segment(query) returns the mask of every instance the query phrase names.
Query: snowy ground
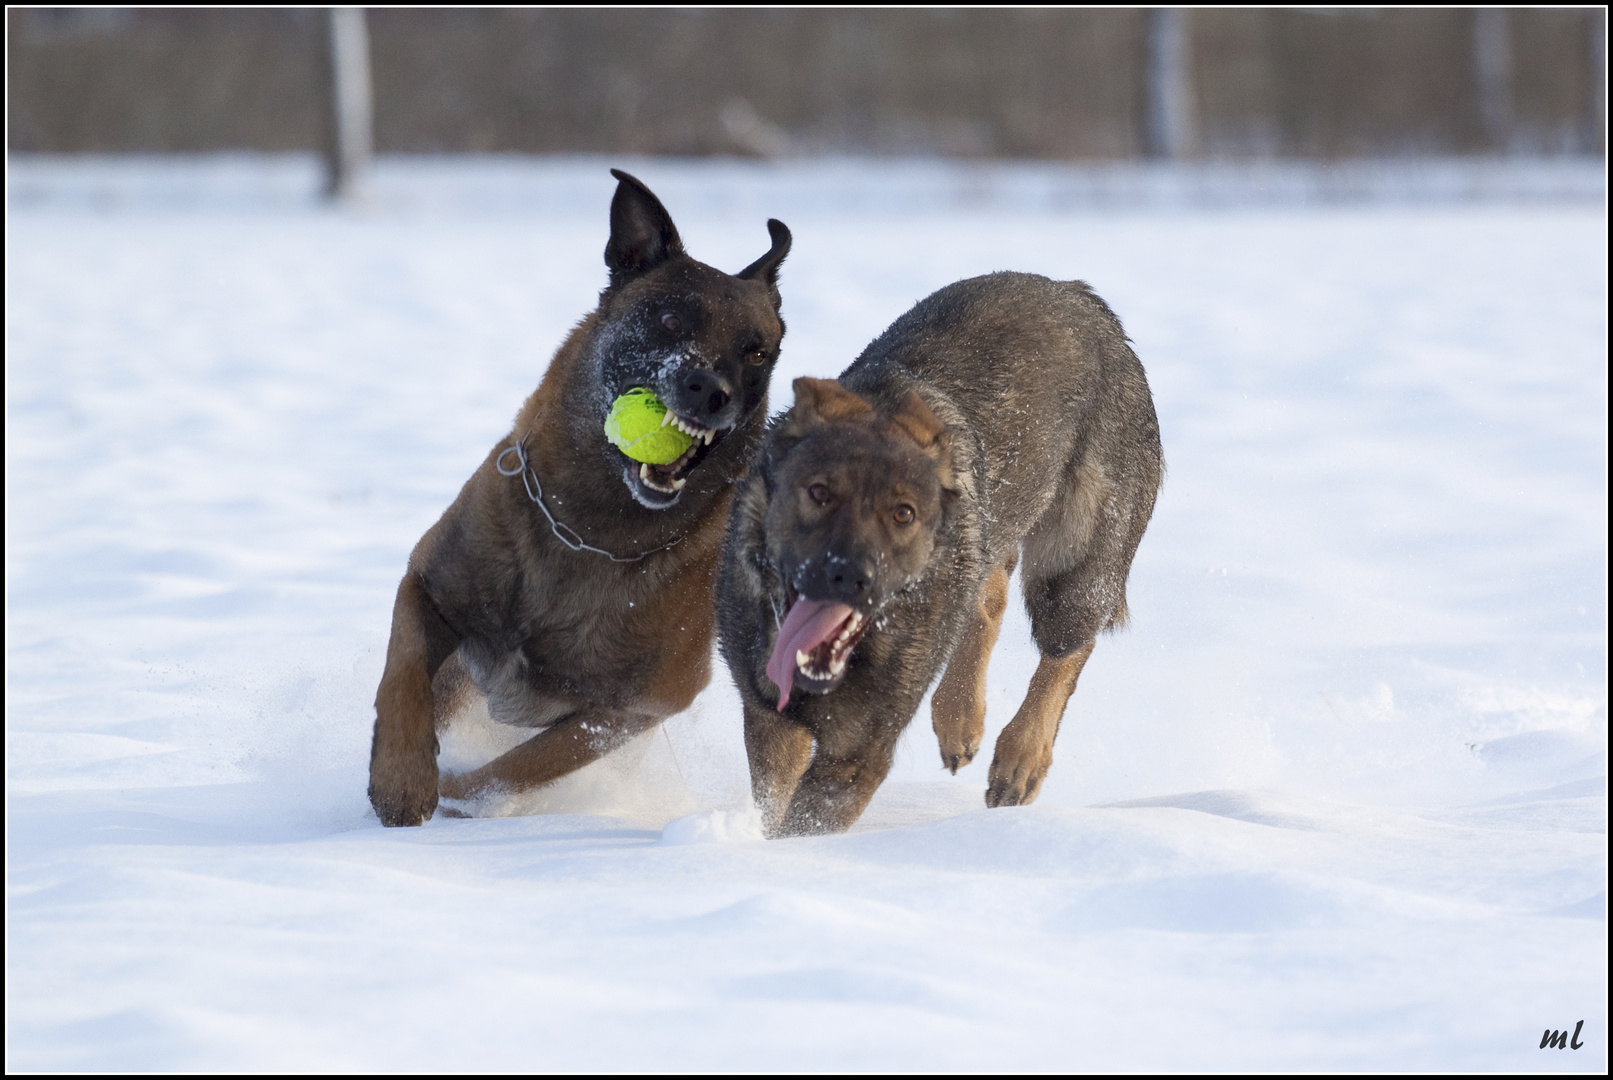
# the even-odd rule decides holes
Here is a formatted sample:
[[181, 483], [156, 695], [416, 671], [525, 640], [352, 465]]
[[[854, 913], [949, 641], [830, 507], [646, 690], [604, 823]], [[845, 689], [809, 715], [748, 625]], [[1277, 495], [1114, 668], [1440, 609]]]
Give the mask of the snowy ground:
[[[308, 162], [70, 163], [12, 160], [9, 180], [6, 289], [7, 1070], [694, 1070], [1606, 1070], [1606, 225], [1598, 167], [1412, 177], [1338, 190], [1238, 180], [1079, 183], [1056, 170], [627, 162], [664, 198], [694, 255], [733, 271], [764, 251], [769, 213], [796, 232], [782, 282], [788, 327], [775, 407], [796, 374], [833, 375], [912, 301], [955, 279], [1001, 268], [1088, 279], [1126, 321], [1155, 392], [1171, 472], [1131, 578], [1132, 629], [1100, 643], [1069, 711], [1046, 792], [1033, 808], [985, 811], [980, 801], [988, 755], [948, 778], [922, 712], [872, 810], [850, 836], [770, 842], [749, 838], [737, 699], [723, 669], [689, 714], [504, 817], [383, 831], [364, 801], [367, 745], [394, 587], [409, 549], [493, 443], [603, 281], [607, 162], [386, 164], [362, 212], [311, 208]], [[1013, 714], [1035, 656], [1016, 605], [993, 663], [989, 737]], [[445, 748], [459, 762], [493, 753], [502, 734], [470, 723]], [[1538, 1049], [1542, 1031], [1582, 1021], [1582, 1050]]]

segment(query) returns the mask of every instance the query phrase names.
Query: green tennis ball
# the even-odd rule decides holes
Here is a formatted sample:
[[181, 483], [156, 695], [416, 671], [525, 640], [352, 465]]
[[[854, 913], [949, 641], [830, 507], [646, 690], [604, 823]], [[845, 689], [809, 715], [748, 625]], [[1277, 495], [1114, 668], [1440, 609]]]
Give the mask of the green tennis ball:
[[604, 433], [610, 442], [633, 460], [658, 465], [668, 464], [678, 459], [693, 443], [693, 439], [675, 426], [662, 423], [668, 409], [649, 388], [632, 388], [614, 401], [604, 425]]

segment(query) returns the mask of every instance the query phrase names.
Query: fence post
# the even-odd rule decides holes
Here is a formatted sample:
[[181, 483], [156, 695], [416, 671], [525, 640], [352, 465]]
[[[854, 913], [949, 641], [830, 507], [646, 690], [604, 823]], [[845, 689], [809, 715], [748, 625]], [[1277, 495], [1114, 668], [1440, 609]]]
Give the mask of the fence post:
[[1607, 33], [1606, 8], [1587, 11], [1588, 34], [1589, 96], [1583, 152], [1590, 154], [1604, 154], [1606, 150], [1606, 39]]
[[1189, 13], [1177, 8], [1155, 8], [1148, 12], [1146, 83], [1146, 150], [1150, 157], [1177, 159], [1189, 157], [1197, 151], [1197, 117], [1192, 84]]
[[1503, 8], [1480, 8], [1473, 13], [1473, 65], [1479, 118], [1487, 150], [1504, 153], [1512, 147], [1512, 56], [1509, 13]]
[[327, 146], [327, 197], [340, 200], [351, 200], [359, 197], [372, 155], [372, 101], [368, 41], [364, 8], [330, 8], [329, 43], [331, 102], [331, 137]]

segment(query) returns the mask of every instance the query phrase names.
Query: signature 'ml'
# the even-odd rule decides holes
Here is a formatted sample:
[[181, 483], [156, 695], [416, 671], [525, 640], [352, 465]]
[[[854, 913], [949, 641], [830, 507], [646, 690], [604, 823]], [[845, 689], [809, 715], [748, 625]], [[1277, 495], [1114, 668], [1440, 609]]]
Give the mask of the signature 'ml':
[[1539, 1048], [1544, 1049], [1549, 1046], [1559, 1049], [1568, 1048], [1579, 1049], [1583, 1044], [1578, 1040], [1584, 1021], [1580, 1020], [1575, 1026], [1571, 1042], [1566, 1031], [1558, 1031], [1551, 1029], [1545, 1029]]

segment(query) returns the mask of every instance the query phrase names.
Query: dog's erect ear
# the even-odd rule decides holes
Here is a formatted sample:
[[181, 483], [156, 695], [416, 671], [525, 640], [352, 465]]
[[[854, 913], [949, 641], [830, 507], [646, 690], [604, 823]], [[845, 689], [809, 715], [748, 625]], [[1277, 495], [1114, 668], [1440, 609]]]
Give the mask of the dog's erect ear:
[[736, 275], [740, 279], [762, 281], [767, 287], [775, 310], [781, 307], [781, 300], [777, 285], [777, 278], [780, 265], [789, 252], [792, 245], [792, 236], [788, 228], [776, 219], [769, 219], [767, 225], [773, 244], [768, 252]]
[[801, 376], [793, 382], [795, 401], [792, 418], [809, 426], [816, 424], [853, 421], [871, 415], [872, 407], [867, 400], [842, 386], [837, 380], [827, 380]]
[[636, 178], [618, 169], [612, 169], [611, 174], [620, 181], [610, 207], [611, 233], [605, 251], [605, 261], [609, 270], [611, 287], [618, 286], [630, 278], [649, 270], [683, 251], [680, 237], [669, 215], [655, 195]]
[[802, 377], [794, 380], [795, 403], [792, 409], [781, 417], [769, 441], [765, 468], [769, 474], [812, 429], [829, 423], [851, 421], [871, 416], [873, 411], [867, 400], [843, 387], [837, 381]]
[[956, 488], [953, 460], [954, 431], [937, 417], [931, 409], [915, 391], [910, 389], [903, 398], [890, 419], [889, 428], [894, 433], [901, 433], [910, 439], [935, 462], [942, 488], [948, 490]]

